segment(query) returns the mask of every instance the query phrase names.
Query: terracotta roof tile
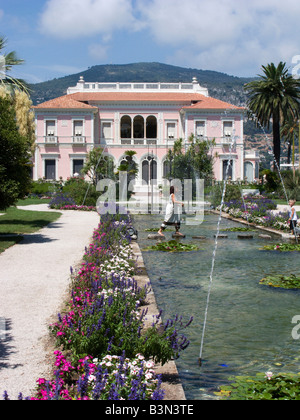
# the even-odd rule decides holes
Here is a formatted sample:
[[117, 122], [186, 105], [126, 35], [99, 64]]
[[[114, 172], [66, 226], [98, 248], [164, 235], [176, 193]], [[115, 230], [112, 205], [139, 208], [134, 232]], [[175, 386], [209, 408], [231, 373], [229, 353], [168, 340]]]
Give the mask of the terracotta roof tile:
[[92, 106], [73, 99], [68, 95], [66, 95], [43, 103], [37, 106], [33, 107], [33, 108], [38, 110], [39, 109], [91, 109], [89, 110], [95, 109], [96, 111], [97, 107]]
[[[98, 102], [129, 102], [133, 101], [142, 102], [177, 102], [182, 104], [186, 103], [183, 109], [222, 109], [244, 110], [244, 108], [238, 107], [214, 98], [195, 93], [169, 93], [161, 92], [153, 93], [131, 92], [97, 92], [93, 93], [85, 92], [72, 94], [69, 96], [79, 101]], [[196, 101], [198, 102], [195, 104], [191, 104]]]
[[221, 110], [228, 109], [244, 111], [244, 109], [216, 99], [195, 93], [169, 93], [161, 92], [153, 93], [131, 92], [80, 92], [68, 95], [57, 98], [46, 102], [34, 107], [34, 109], [85, 109], [96, 110], [99, 108], [85, 103], [84, 102], [94, 103], [109, 102], [176, 102], [182, 104], [184, 110], [203, 109], [216, 109]]
[[184, 106], [183, 109], [226, 109], [239, 110], [243, 111], [245, 108], [236, 106], [211, 97], [202, 97], [205, 98], [201, 100], [195, 104], [188, 106]]
[[97, 92], [93, 93], [87, 92], [79, 92], [68, 96], [76, 100], [80, 101], [97, 102], [110, 102], [114, 101], [118, 102], [133, 101], [146, 102], [150, 101], [159, 102], [184, 102], [191, 103], [192, 100], [198, 100], [206, 98], [202, 95], [194, 93], [190, 94], [184, 93], [171, 93], [159, 92], [155, 93], [134, 92]]

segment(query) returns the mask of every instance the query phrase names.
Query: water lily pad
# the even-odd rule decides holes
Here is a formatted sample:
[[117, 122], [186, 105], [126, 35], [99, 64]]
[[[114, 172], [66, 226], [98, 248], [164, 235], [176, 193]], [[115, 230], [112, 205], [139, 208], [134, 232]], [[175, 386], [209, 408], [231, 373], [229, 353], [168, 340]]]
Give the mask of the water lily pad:
[[280, 244], [264, 246], [262, 249], [263, 250], [271, 251], [288, 252], [300, 252], [300, 244], [281, 243]]
[[146, 251], [151, 251], [172, 252], [187, 252], [196, 251], [200, 249], [195, 245], [193, 244], [183, 244], [175, 240], [173, 240], [168, 242], [158, 243], [156, 245], [146, 248]]
[[260, 281], [260, 284], [265, 285], [270, 287], [288, 289], [299, 289], [300, 287], [300, 277], [293, 274], [289, 276], [280, 275], [274, 276], [269, 276], [265, 278]]

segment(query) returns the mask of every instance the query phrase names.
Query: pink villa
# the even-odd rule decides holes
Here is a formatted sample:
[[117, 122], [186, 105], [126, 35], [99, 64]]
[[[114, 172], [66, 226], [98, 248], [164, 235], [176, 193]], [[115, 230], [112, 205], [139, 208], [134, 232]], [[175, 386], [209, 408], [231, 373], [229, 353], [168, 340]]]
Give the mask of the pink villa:
[[[191, 134], [204, 140], [215, 140], [215, 145], [211, 151], [214, 158], [214, 178], [219, 181], [223, 180], [228, 161], [232, 160], [230, 175], [233, 181], [242, 180], [254, 181], [258, 176], [259, 158], [256, 152], [245, 151], [243, 129], [245, 109], [209, 97], [207, 89], [202, 87], [194, 77], [192, 83], [86, 83], [82, 76], [76, 87], [69, 88], [66, 95], [35, 106], [37, 145], [34, 164], [34, 179], [64, 180], [81, 171], [89, 151], [98, 147], [105, 148], [105, 152], [113, 158], [117, 168], [124, 158], [125, 151], [130, 150], [136, 151], [135, 159], [139, 166], [137, 185], [148, 184], [151, 176], [160, 185], [168, 170], [167, 153], [173, 147], [175, 139], [182, 138], [187, 146]], [[235, 140], [233, 149], [229, 151], [233, 136]]]

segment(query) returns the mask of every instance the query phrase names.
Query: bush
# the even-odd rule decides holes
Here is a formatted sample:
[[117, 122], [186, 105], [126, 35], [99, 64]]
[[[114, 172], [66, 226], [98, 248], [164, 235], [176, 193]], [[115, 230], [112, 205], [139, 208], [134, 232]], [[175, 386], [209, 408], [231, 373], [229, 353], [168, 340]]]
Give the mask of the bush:
[[[76, 205], [80, 206], [84, 204], [86, 206], [96, 206], [97, 201], [100, 194], [96, 190], [95, 186], [87, 182], [81, 178], [70, 178], [65, 184], [63, 188], [63, 193], [70, 197]], [[88, 194], [86, 198], [85, 203], [84, 201], [86, 194], [89, 189]]]
[[57, 195], [56, 193], [49, 204], [49, 207], [53, 209], [61, 209], [62, 207], [69, 206], [73, 206], [75, 205], [75, 201], [69, 196], [63, 193], [58, 193]]
[[49, 196], [54, 194], [56, 188], [60, 189], [59, 188], [57, 184], [57, 188], [53, 183], [41, 180], [37, 181], [33, 181], [31, 185], [31, 194], [34, 194], [40, 196]]
[[[223, 201], [228, 202], [234, 200], [241, 200], [242, 194], [242, 192], [239, 186], [231, 184], [228, 184], [226, 187], [225, 200]], [[224, 183], [218, 183], [220, 184], [214, 186], [211, 192], [211, 204], [215, 207], [217, 207], [221, 205]]]
[[[287, 171], [283, 172], [282, 177], [283, 175], [283, 179], [288, 196], [289, 199], [294, 199], [298, 201], [300, 201], [300, 171], [298, 170], [299, 171], [295, 171], [295, 177], [292, 171]], [[283, 196], [283, 191], [282, 194]]]

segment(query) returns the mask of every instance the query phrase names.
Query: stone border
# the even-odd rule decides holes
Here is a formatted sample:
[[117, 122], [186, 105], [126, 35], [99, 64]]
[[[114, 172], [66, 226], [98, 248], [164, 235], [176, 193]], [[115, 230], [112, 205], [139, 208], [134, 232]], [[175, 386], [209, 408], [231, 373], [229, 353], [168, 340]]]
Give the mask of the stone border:
[[[165, 392], [165, 396], [164, 400], [174, 400], [185, 401], [186, 399], [183, 387], [181, 383], [175, 361], [171, 361], [163, 366], [159, 365], [156, 366], [156, 372], [162, 375], [163, 381], [162, 387]], [[138, 271], [138, 274], [134, 276], [134, 277], [137, 282], [139, 287], [143, 287], [146, 285], [151, 284], [144, 262], [141, 250], [137, 242], [132, 242], [131, 245], [132, 250], [137, 262], [136, 263]], [[148, 313], [146, 317], [146, 325], [151, 326], [153, 320], [152, 316], [155, 316], [159, 313], [154, 292], [152, 291], [148, 294], [148, 303], [147, 307], [148, 309]]]
[[[294, 238], [288, 234], [274, 229], [261, 226], [254, 223], [250, 223], [243, 219], [241, 219], [235, 218], [228, 214], [229, 213], [222, 212], [222, 216], [223, 218], [231, 220], [238, 223], [246, 225], [265, 232], [279, 236], [284, 239], [288, 239], [293, 240]], [[210, 210], [211, 213], [218, 215], [220, 215], [220, 212], [216, 210]]]

